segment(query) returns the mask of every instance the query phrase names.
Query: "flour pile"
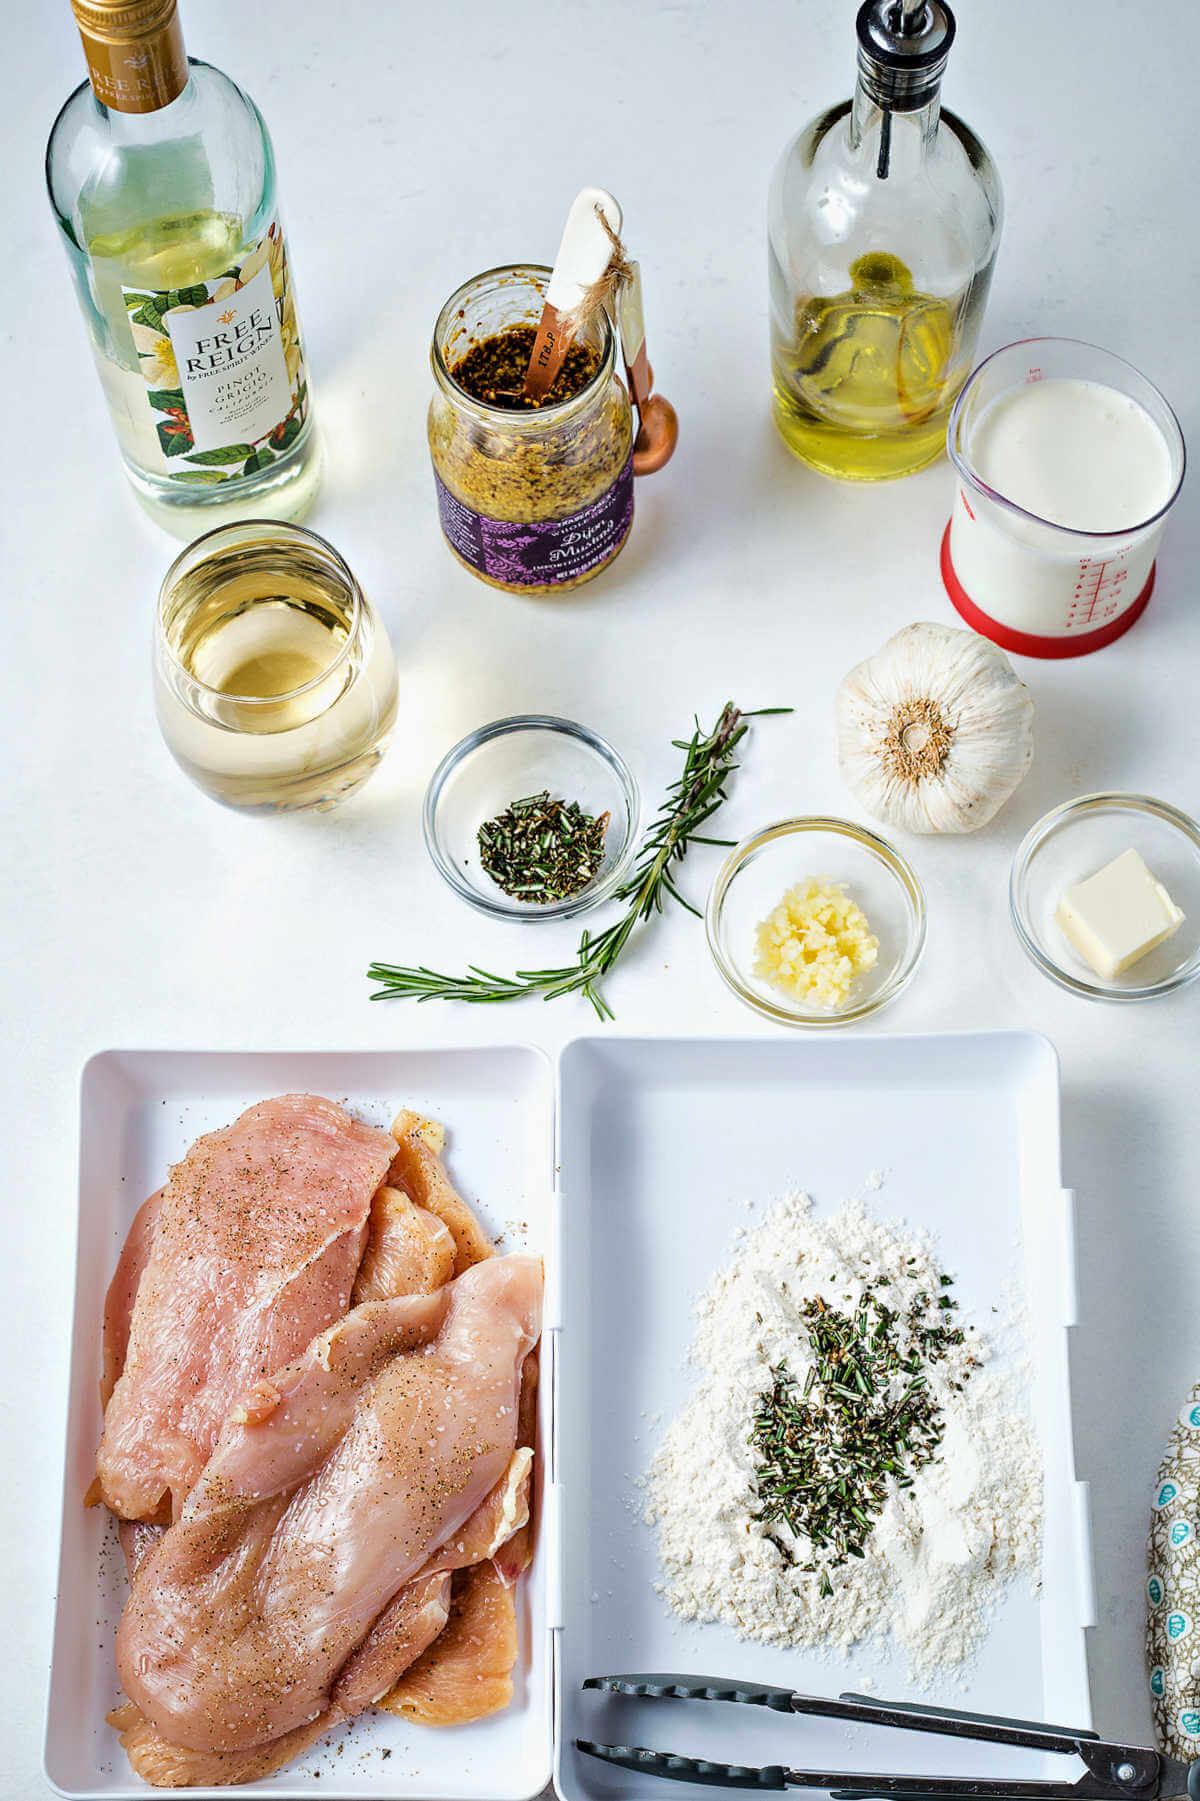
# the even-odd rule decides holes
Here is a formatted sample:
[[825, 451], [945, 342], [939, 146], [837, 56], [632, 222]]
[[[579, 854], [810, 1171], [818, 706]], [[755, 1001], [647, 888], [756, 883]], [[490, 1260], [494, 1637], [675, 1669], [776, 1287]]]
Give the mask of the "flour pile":
[[972, 1326], [923, 1369], [929, 1395], [941, 1409], [942, 1436], [932, 1461], [903, 1472], [911, 1487], [889, 1475], [880, 1510], [862, 1541], [863, 1555], [830, 1563], [830, 1550], [756, 1518], [763, 1504], [754, 1477], [761, 1455], [750, 1442], [755, 1418], [784, 1366], [800, 1394], [814, 1360], [808, 1327], [815, 1299], [848, 1317], [885, 1300], [901, 1319], [949, 1289], [928, 1239], [879, 1222], [856, 1200], [829, 1217], [817, 1218], [807, 1195], [779, 1201], [756, 1229], [740, 1233], [733, 1256], [696, 1303], [697, 1332], [690, 1353], [702, 1376], [683, 1413], [669, 1427], [646, 1479], [645, 1519], [657, 1528], [665, 1599], [685, 1619], [719, 1620], [762, 1642], [839, 1652], [893, 1635], [917, 1682], [930, 1682], [967, 1663], [986, 1633], [990, 1611], [1011, 1578], [1038, 1580], [1041, 1533], [1041, 1457], [1016, 1378], [989, 1366], [990, 1347]]

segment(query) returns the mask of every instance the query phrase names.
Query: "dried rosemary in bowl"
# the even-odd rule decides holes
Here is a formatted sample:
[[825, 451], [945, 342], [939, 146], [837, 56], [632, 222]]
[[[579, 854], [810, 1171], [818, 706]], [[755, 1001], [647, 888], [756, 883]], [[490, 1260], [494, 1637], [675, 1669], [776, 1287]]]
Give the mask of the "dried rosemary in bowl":
[[588, 886], [600, 870], [610, 815], [590, 816], [575, 802], [552, 797], [547, 789], [538, 794], [513, 801], [497, 816], [479, 827], [477, 837], [482, 867], [508, 897], [542, 905], [569, 899]]

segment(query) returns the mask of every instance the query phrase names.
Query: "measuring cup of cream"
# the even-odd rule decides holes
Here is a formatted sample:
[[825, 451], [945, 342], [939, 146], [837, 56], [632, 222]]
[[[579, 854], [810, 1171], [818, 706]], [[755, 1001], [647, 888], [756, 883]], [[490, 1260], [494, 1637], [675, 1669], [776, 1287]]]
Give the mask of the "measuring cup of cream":
[[1155, 558], [1167, 515], [1179, 492], [1185, 468], [1185, 447], [1178, 421], [1162, 394], [1126, 361], [1100, 348], [1068, 338], [1033, 338], [995, 352], [974, 371], [959, 394], [948, 424], [948, 451], [959, 481], [953, 511], [942, 542], [941, 569], [951, 601], [969, 625], [1013, 653], [1054, 658], [1083, 655], [1120, 637], [1141, 615], [1153, 590]]

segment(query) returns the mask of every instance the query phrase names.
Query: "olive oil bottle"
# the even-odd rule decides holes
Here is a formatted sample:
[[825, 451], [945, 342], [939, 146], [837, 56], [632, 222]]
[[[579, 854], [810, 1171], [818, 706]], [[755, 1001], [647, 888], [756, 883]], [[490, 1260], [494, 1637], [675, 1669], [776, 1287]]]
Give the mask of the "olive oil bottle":
[[818, 116], [788, 147], [774, 175], [769, 204], [772, 364], [775, 418], [784, 440], [797, 456], [828, 475], [855, 480], [887, 479], [919, 469], [942, 453], [950, 408], [971, 367], [1002, 225], [1000, 180], [984, 146], [964, 122], [940, 107], [940, 84], [956, 26], [944, 0], [865, 0], [858, 14], [858, 80], [854, 97]]
[[247, 514], [296, 519], [314, 499], [320, 472], [291, 269], [279, 215], [273, 154], [266, 127], [254, 103], [224, 73], [185, 54], [175, 0], [72, 0], [90, 74], [68, 99], [51, 130], [45, 162], [48, 187], [127, 474], [140, 501], [157, 521], [184, 538]]

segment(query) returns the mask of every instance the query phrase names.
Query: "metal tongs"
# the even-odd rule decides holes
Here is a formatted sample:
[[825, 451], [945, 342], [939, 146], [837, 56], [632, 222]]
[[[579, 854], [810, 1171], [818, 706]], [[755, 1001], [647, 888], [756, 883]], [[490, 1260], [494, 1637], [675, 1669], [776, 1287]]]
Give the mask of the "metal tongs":
[[681, 1781], [728, 1788], [778, 1790], [793, 1786], [827, 1791], [838, 1801], [865, 1796], [889, 1797], [889, 1801], [918, 1801], [918, 1797], [1071, 1797], [1136, 1801], [1185, 1796], [1200, 1801], [1200, 1759], [1187, 1764], [1147, 1748], [1104, 1742], [1093, 1731], [905, 1703], [880, 1702], [848, 1692], [836, 1698], [812, 1696], [781, 1688], [689, 1675], [655, 1673], [591, 1677], [581, 1687], [639, 1698], [725, 1701], [799, 1714], [1013, 1746], [1078, 1757], [1085, 1771], [1075, 1782], [788, 1769], [779, 1765], [751, 1767], [717, 1763], [636, 1747], [599, 1744], [577, 1738], [577, 1749], [622, 1768]]

